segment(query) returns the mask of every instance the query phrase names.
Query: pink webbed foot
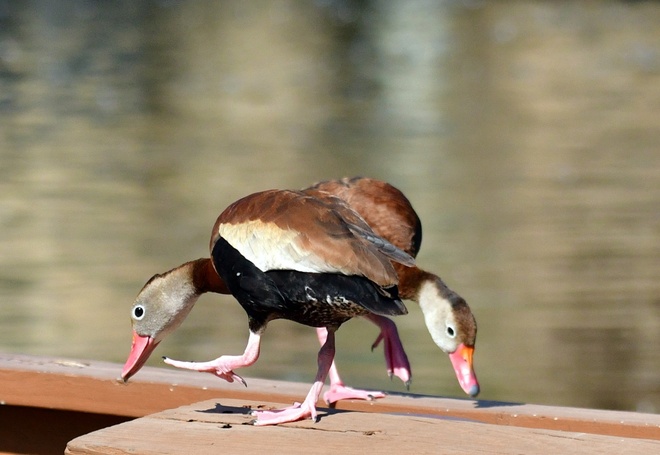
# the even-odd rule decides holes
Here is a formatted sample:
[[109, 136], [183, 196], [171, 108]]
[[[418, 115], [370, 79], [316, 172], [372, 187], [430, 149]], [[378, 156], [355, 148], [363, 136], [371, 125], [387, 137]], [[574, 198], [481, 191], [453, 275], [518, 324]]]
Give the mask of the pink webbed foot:
[[296, 421], [307, 418], [317, 420], [316, 404], [320, 396], [327, 375], [333, 364], [333, 360], [335, 352], [335, 336], [334, 331], [327, 331], [326, 339], [318, 355], [318, 368], [316, 378], [305, 399], [302, 403], [296, 403], [291, 407], [279, 410], [267, 411], [256, 411], [253, 413], [257, 418], [253, 423], [256, 425], [272, 425]]
[[253, 425], [262, 426], [293, 422], [310, 418], [316, 422], [317, 414], [315, 406], [308, 404], [306, 399], [306, 401], [302, 403], [294, 403], [294, 405], [283, 409], [264, 411], [253, 411], [252, 414], [257, 418], [253, 421]]
[[245, 351], [241, 356], [232, 356], [226, 355], [207, 362], [191, 362], [179, 361], [163, 357], [165, 363], [173, 366], [179, 368], [202, 372], [207, 372], [215, 375], [231, 383], [237, 381], [247, 387], [246, 381], [232, 370], [249, 366], [255, 363], [259, 356], [260, 344], [260, 335], [251, 331]]
[[387, 372], [390, 377], [395, 376], [399, 378], [403, 381], [408, 389], [411, 382], [411, 367], [399, 336], [395, 323], [386, 317], [375, 315], [366, 316], [381, 328], [381, 331], [377, 338], [372, 345], [372, 350], [376, 348], [382, 340], [384, 343], [384, 352], [387, 368]]
[[257, 417], [253, 424], [258, 426], [271, 425], [292, 422], [309, 418], [316, 421], [317, 419], [316, 403], [320, 395], [321, 390], [323, 386], [323, 382], [324, 377], [327, 372], [327, 367], [324, 366], [319, 376], [311, 388], [305, 400], [301, 403], [294, 403], [294, 405], [280, 410], [262, 411], [253, 411], [253, 415]]
[[[323, 396], [325, 402], [332, 407], [337, 401], [350, 399], [365, 400], [372, 400], [385, 397], [386, 396], [383, 392], [375, 391], [369, 391], [357, 389], [345, 386], [339, 375], [336, 365], [333, 361], [329, 370], [330, 383], [330, 387], [329, 391], [325, 392]], [[325, 328], [317, 328], [317, 335], [321, 344], [325, 343], [327, 335], [327, 332]]]
[[373, 401], [372, 400], [386, 397], [385, 393], [378, 391], [370, 391], [352, 388], [344, 385], [344, 384], [340, 382], [338, 383], [331, 383], [330, 388], [323, 396], [325, 402], [331, 406], [336, 402], [342, 400], [348, 400], [352, 399]]
[[232, 367], [233, 362], [227, 360], [228, 356], [219, 357], [221, 358], [206, 362], [191, 362], [174, 360], [167, 357], [162, 357], [165, 363], [178, 368], [191, 370], [201, 372], [207, 372], [215, 375], [220, 378], [232, 383], [236, 381], [241, 383], [247, 387], [246, 381], [240, 376], [233, 372]]

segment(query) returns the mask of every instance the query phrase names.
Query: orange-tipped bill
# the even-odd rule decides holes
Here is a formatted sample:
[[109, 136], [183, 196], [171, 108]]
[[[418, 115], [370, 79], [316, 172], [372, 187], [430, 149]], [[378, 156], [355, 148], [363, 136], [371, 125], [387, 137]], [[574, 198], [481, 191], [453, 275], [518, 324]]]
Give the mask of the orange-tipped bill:
[[471, 397], [475, 397], [480, 393], [480, 388], [473, 367], [473, 359], [474, 347], [469, 347], [461, 343], [458, 347], [457, 350], [449, 355], [451, 361], [461, 388]]
[[132, 347], [128, 358], [123, 368], [121, 375], [122, 380], [125, 382], [132, 376], [139, 371], [141, 367], [145, 364], [151, 354], [158, 344], [154, 339], [148, 336], [140, 336], [134, 330], [133, 332]]

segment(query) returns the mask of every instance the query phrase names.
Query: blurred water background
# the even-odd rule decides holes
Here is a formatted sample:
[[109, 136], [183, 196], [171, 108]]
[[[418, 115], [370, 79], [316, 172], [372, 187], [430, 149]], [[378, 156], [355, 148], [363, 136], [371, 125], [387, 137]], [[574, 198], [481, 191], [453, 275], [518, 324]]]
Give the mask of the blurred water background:
[[[660, 412], [660, 2], [436, 1], [349, 1], [345, 0], [225, 2], [201, 1], [0, 1], [0, 351], [124, 362], [130, 346], [129, 308], [136, 293], [150, 276], [206, 254], [210, 230], [218, 212], [242, 195], [268, 188], [301, 188], [323, 179], [363, 175], [389, 180], [407, 194], [424, 222], [424, 239], [418, 264], [439, 274], [469, 302], [480, 324], [475, 365], [485, 399]], [[160, 355], [198, 361], [241, 352], [247, 339], [246, 316], [231, 297], [204, 296], [179, 331], [161, 344], [149, 365], [161, 365]], [[240, 375], [310, 382], [316, 370], [317, 341], [312, 329], [279, 320], [268, 327], [260, 361]], [[413, 367], [412, 392], [462, 397], [448, 360], [430, 340], [417, 305], [409, 303], [410, 315], [396, 319]], [[369, 352], [377, 330], [365, 320], [347, 322], [338, 333], [338, 365], [348, 385], [405, 392], [401, 383], [387, 379], [381, 350]]]

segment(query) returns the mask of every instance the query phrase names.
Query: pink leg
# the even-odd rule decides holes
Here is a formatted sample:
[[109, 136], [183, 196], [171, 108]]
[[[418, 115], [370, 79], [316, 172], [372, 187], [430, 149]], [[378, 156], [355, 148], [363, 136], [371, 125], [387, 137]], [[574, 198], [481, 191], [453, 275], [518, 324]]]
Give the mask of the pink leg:
[[[330, 386], [330, 390], [324, 394], [324, 401], [329, 405], [330, 405], [340, 400], [352, 399], [371, 400], [385, 397], [384, 392], [374, 391], [369, 391], [350, 388], [345, 386], [339, 375], [335, 362], [333, 361], [329, 370]], [[328, 333], [326, 328], [317, 328], [317, 336], [322, 346], [326, 342], [327, 334]]]
[[163, 357], [165, 363], [178, 368], [187, 369], [202, 372], [209, 372], [231, 383], [236, 380], [247, 386], [246, 382], [239, 375], [235, 374], [233, 370], [239, 368], [249, 366], [255, 363], [259, 356], [260, 348], [260, 335], [252, 332], [250, 332], [249, 340], [242, 356], [222, 356], [214, 360], [206, 362], [191, 362], [179, 361]]
[[323, 385], [333, 362], [335, 351], [335, 334], [333, 330], [327, 332], [327, 338], [320, 350], [318, 356], [318, 369], [315, 381], [302, 404], [297, 403], [292, 407], [280, 410], [268, 411], [253, 411], [257, 418], [254, 425], [271, 425], [297, 421], [302, 419], [309, 418], [316, 420], [317, 416], [316, 405], [321, 393]]
[[390, 377], [397, 376], [403, 381], [408, 389], [411, 381], [411, 370], [409, 362], [399, 337], [398, 331], [394, 322], [386, 317], [373, 314], [363, 316], [380, 327], [381, 331], [379, 335], [372, 346], [372, 350], [376, 348], [383, 339], [384, 341], [384, 351], [388, 374]]

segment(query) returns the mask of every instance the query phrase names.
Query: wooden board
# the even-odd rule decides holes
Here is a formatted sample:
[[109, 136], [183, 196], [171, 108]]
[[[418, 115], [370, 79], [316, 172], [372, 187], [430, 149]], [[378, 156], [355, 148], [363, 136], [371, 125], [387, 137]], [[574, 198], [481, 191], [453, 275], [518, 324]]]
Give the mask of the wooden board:
[[660, 442], [641, 439], [625, 438], [572, 432], [504, 426], [436, 417], [340, 411], [321, 412], [319, 422], [305, 421], [271, 427], [256, 427], [249, 424], [253, 418], [249, 413], [251, 408], [282, 407], [286, 405], [246, 400], [223, 399], [206, 401], [162, 412], [108, 428], [77, 438], [68, 444], [65, 454], [71, 455], [114, 454], [155, 454], [178, 453], [196, 454], [241, 453], [306, 454], [312, 453], [355, 454], [387, 454], [398, 453], [437, 454], [493, 453], [504, 454], [553, 454], [562, 453], [636, 455], [646, 453], [660, 453]]
[[[127, 385], [117, 381], [122, 365], [105, 362], [29, 356], [12, 354], [0, 354], [0, 402], [6, 405], [30, 407], [130, 417], [138, 417], [183, 405], [213, 398], [250, 400], [289, 403], [300, 400], [307, 394], [310, 384], [255, 379], [247, 377], [248, 387], [227, 383], [210, 375], [163, 368], [144, 367]], [[398, 413], [459, 418], [495, 424], [660, 440], [660, 415], [656, 414], [610, 411], [525, 404], [392, 393], [386, 398], [371, 402], [359, 401], [343, 401], [338, 404], [338, 409], [382, 413]]]

